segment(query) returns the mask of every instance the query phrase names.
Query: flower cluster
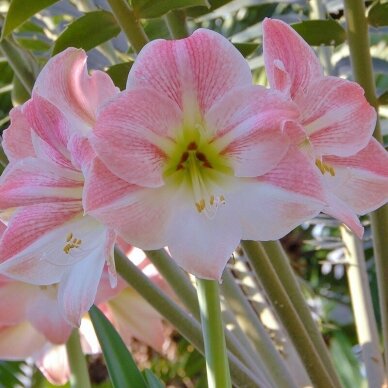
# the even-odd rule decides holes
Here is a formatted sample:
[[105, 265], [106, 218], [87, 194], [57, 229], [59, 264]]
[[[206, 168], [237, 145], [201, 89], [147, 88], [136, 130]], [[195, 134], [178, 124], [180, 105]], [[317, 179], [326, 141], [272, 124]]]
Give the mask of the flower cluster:
[[381, 206], [388, 200], [388, 156], [384, 148], [372, 138], [377, 113], [367, 102], [359, 85], [346, 80], [325, 76], [313, 51], [289, 26], [280, 21], [266, 19], [263, 24], [264, 57], [270, 88], [254, 85], [248, 64], [234, 46], [220, 35], [212, 31], [200, 29], [187, 39], [173, 41], [157, 40], [146, 45], [136, 59], [128, 78], [126, 90], [119, 92], [105, 73], [97, 71], [88, 76], [85, 53], [81, 50], [68, 49], [50, 60], [39, 75], [29, 101], [11, 111], [11, 124], [4, 134], [3, 147], [10, 161], [0, 181], [0, 208], [4, 217], [10, 217], [0, 243], [0, 272], [16, 280], [43, 286], [55, 285], [58, 289], [58, 301], [65, 320], [73, 325], [78, 325], [83, 314], [93, 303], [105, 264], [109, 270], [112, 287], [117, 282], [112, 254], [117, 235], [134, 246], [149, 250], [167, 247], [175, 261], [185, 270], [202, 278], [219, 279], [229, 258], [241, 239], [260, 240], [278, 239], [306, 220], [324, 212], [339, 219], [361, 236], [363, 229], [357, 217]]

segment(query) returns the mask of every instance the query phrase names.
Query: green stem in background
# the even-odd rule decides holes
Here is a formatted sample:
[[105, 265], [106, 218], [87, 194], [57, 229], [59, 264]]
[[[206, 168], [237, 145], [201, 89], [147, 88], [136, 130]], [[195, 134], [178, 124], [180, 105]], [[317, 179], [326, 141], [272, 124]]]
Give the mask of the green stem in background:
[[259, 356], [260, 362], [265, 365], [266, 369], [276, 386], [281, 387], [286, 386], [290, 388], [296, 387], [294, 380], [285, 363], [276, 349], [268, 333], [250, 304], [228, 269], [223, 272], [223, 281], [221, 287], [221, 291], [227, 300], [236, 319], [239, 325], [247, 336]]
[[219, 291], [219, 286], [217, 281], [197, 278], [197, 291], [201, 315], [202, 329], [205, 346], [205, 353], [208, 384], [209, 388], [231, 388], [231, 384], [229, 368], [221, 313]]
[[[199, 323], [201, 318], [196, 290], [190, 281], [186, 273], [180, 268], [179, 268], [165, 250], [153, 250], [151, 251], [145, 251], [145, 253], [163, 277], [168, 283], [174, 291], [179, 299]], [[252, 364], [249, 354], [233, 333], [226, 331], [225, 333], [227, 346], [230, 351], [242, 362], [248, 367]], [[257, 370], [253, 367], [253, 371]]]
[[[183, 335], [199, 351], [204, 355], [204, 347], [200, 324], [169, 298], [155, 285], [122, 253], [116, 249], [115, 256], [117, 271], [121, 276], [130, 285], [153, 307]], [[254, 387], [269, 386], [265, 377], [259, 377], [248, 369], [232, 354], [228, 352], [229, 363], [233, 382], [239, 387]]]
[[81, 346], [79, 333], [78, 329], [74, 329], [71, 334], [67, 342], [66, 346], [70, 369], [71, 373], [70, 378], [70, 384], [72, 388], [90, 388], [91, 386], [89, 376], [87, 363]]
[[16, 47], [7, 39], [3, 39], [0, 43], [0, 50], [1, 52], [7, 60], [12, 69], [28, 93], [31, 94], [35, 80], [34, 74], [26, 67], [26, 61], [21, 56]]
[[383, 386], [384, 378], [384, 366], [379, 346], [379, 340], [376, 322], [374, 318], [374, 313], [368, 278], [362, 241], [357, 238], [350, 230], [341, 225], [341, 233], [343, 241], [345, 245], [345, 256], [347, 260], [347, 272], [348, 282], [356, 326], [359, 345], [361, 346], [362, 356], [365, 366], [368, 383], [369, 387], [379, 387]]
[[261, 243], [279, 279], [286, 291], [298, 315], [302, 321], [321, 360], [332, 379], [335, 385], [339, 386], [341, 385], [329, 354], [326, 345], [307, 305], [296, 278], [293, 270], [290, 264], [288, 257], [279, 241], [269, 241]]
[[271, 264], [271, 261], [262, 247], [259, 243], [252, 241], [242, 241], [241, 246], [248, 257], [252, 266], [280, 319], [290, 336], [315, 387], [319, 388], [340, 387], [340, 384], [336, 384], [332, 379], [329, 372], [325, 367], [318, 354], [311, 339], [293, 305], [288, 295], [289, 291], [285, 289]]
[[[369, 43], [368, 26], [365, 14], [365, 5], [363, 0], [344, 0], [346, 22], [347, 28], [347, 35], [354, 77], [357, 82], [362, 86], [365, 91], [365, 95], [369, 103], [378, 110], [378, 101], [376, 95], [373, 70]], [[388, 228], [388, 205], [385, 205], [371, 214], [371, 222], [373, 239], [374, 253], [378, 286], [384, 348], [385, 358], [385, 367], [386, 375], [388, 375], [388, 364], [387, 360], [388, 346], [388, 246], [387, 242]], [[382, 141], [379, 118], [377, 118], [376, 128], [374, 134], [377, 140]]]
[[186, 16], [184, 10], [174, 10], [167, 13], [164, 17], [164, 19], [168, 27], [171, 36], [175, 39], [180, 39], [185, 38], [190, 35], [186, 22]]
[[107, 0], [112, 10], [114, 16], [123, 31], [127, 37], [129, 42], [133, 48], [137, 53], [142, 49], [144, 45], [148, 43], [148, 39], [141, 25], [132, 8], [126, 0]]

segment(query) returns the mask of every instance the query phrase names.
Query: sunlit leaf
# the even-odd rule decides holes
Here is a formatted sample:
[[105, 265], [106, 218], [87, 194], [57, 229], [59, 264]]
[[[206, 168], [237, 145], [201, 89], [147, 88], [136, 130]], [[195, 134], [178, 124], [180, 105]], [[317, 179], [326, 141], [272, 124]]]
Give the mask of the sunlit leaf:
[[149, 0], [133, 0], [132, 5], [137, 15], [141, 18], [154, 18], [159, 17], [173, 10], [199, 6], [208, 8], [211, 6], [207, 0], [165, 0], [161, 1]]
[[120, 388], [124, 387], [129, 388], [147, 388], [147, 385], [141, 373], [137, 367], [128, 349], [115, 329], [109, 321], [97, 307], [92, 306], [89, 313], [91, 319], [103, 352], [110, 377], [115, 388]]
[[97, 46], [102, 43], [111, 39], [119, 34], [120, 28], [112, 14], [106, 11], [96, 11], [88, 13], [71, 23], [58, 38], [53, 49], [53, 55], [58, 53], [69, 47], [82, 48], [87, 51]]
[[373, 4], [368, 13], [368, 23], [374, 27], [388, 26], [388, 3], [382, 3], [378, 2]]
[[50, 6], [60, 0], [12, 0], [6, 17], [2, 31], [1, 40], [12, 32], [12, 31], [38, 12]]
[[251, 54], [258, 48], [259, 44], [255, 43], [234, 43], [234, 46], [239, 50], [241, 54], [245, 57], [249, 56]]
[[309, 20], [298, 23], [290, 25], [305, 39], [307, 43], [314, 46], [327, 45], [332, 45], [336, 46], [342, 43], [346, 40], [346, 33], [342, 26], [337, 22], [333, 20]]

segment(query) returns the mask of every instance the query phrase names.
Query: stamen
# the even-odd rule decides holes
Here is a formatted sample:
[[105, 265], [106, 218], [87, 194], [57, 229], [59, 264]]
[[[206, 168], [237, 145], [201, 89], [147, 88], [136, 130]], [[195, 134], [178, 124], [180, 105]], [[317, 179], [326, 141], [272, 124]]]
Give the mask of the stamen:
[[66, 238], [66, 242], [71, 242], [69, 241], [73, 238], [73, 234], [71, 233], [69, 233]]
[[63, 249], [63, 251], [67, 254], [69, 254], [71, 250], [75, 248], [79, 248], [82, 243], [82, 240], [80, 239], [75, 238], [72, 233], [69, 233], [66, 238], [66, 243]]
[[331, 176], [335, 176], [335, 170], [333, 167], [319, 159], [316, 159], [315, 163], [318, 168], [322, 174], [323, 176], [327, 171]]

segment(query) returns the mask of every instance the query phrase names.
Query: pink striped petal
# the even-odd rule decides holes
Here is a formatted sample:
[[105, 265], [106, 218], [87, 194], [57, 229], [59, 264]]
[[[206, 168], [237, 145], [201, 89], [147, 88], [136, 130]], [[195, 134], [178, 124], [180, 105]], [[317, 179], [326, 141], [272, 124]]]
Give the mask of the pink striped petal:
[[90, 144], [89, 139], [74, 133], [71, 137], [67, 146], [71, 156], [72, 165], [79, 170], [82, 170], [85, 175], [88, 168], [90, 164], [96, 155]]
[[42, 350], [42, 349], [47, 342], [46, 338], [38, 332], [36, 330], [29, 322], [24, 322], [14, 326], [4, 327], [0, 327], [0, 359], [5, 360], [24, 360], [29, 357]]
[[91, 141], [98, 155], [115, 174], [131, 183], [151, 187], [159, 187], [163, 182], [163, 164], [165, 157], [164, 151], [160, 147], [164, 143], [170, 144], [167, 139], [162, 139], [182, 123], [182, 115], [175, 103], [170, 100], [151, 90], [142, 88], [140, 89], [123, 92], [108, 105], [101, 113], [94, 129]]
[[317, 169], [313, 167], [307, 157], [291, 146], [289, 151], [277, 167], [262, 177], [252, 181], [242, 182], [240, 191], [236, 192], [232, 198], [233, 204], [239, 211], [237, 215], [243, 227], [243, 239], [262, 240], [272, 240], [280, 238], [305, 221], [317, 215], [326, 204], [326, 196], [324, 192], [321, 176]]
[[[288, 83], [290, 87], [290, 95], [293, 99], [299, 92], [304, 92], [314, 80], [323, 76], [323, 72], [319, 61], [311, 47], [287, 24], [279, 20], [275, 20], [266, 18], [263, 22], [262, 26], [263, 30], [263, 44], [264, 58], [267, 74], [271, 87], [285, 92]], [[286, 79], [288, 74], [289, 80]]]
[[65, 343], [71, 334], [72, 328], [64, 319], [57, 300], [57, 286], [41, 286], [39, 287], [35, 286], [39, 291], [35, 298], [27, 305], [26, 317], [38, 331], [44, 335], [50, 343], [61, 344]]
[[67, 143], [69, 139], [72, 130], [66, 117], [62, 114], [60, 110], [47, 100], [35, 94], [24, 106], [24, 113], [31, 127], [38, 136], [42, 139], [55, 151], [61, 153], [64, 157], [68, 159]]
[[10, 162], [23, 158], [31, 156], [35, 156], [35, 152], [31, 138], [31, 128], [22, 110], [22, 107], [15, 107], [10, 112], [11, 125], [4, 131], [3, 136], [2, 146]]
[[386, 203], [388, 199], [388, 153], [381, 144], [374, 139], [371, 139], [367, 146], [355, 155], [345, 158], [327, 156], [322, 160], [330, 165], [335, 169], [336, 173], [335, 177], [327, 176], [327, 183], [330, 190], [338, 197], [352, 208], [358, 214], [362, 215], [371, 212]]
[[81, 133], [85, 133], [90, 131], [90, 127], [94, 124], [97, 112], [100, 106], [108, 99], [116, 94], [118, 90], [114, 85], [112, 81], [106, 73], [99, 71], [95, 71], [89, 76], [86, 64], [87, 58], [86, 53], [82, 50], [73, 48], [69, 48], [49, 60], [37, 78], [33, 91], [34, 96], [37, 94], [48, 100], [59, 109], [62, 113], [69, 121], [73, 130], [77, 130]]
[[127, 84], [128, 88], [143, 86], [149, 87], [161, 93], [176, 102], [183, 110], [190, 109], [194, 115], [197, 108], [202, 114], [209, 110], [213, 103], [220, 98], [232, 88], [237, 86], [248, 85], [252, 83], [250, 68], [244, 58], [227, 39], [215, 32], [203, 29], [198, 29], [188, 38], [174, 41], [158, 40], [152, 42], [145, 46], [138, 56], [130, 72]]
[[64, 270], [63, 264], [55, 265], [55, 261], [71, 262], [71, 260], [77, 260], [64, 253], [63, 249], [66, 243], [66, 237], [72, 229], [73, 222], [79, 218], [81, 209], [79, 202], [69, 203], [55, 204], [41, 204], [20, 208], [11, 219], [5, 232], [0, 242], [0, 255], [2, 262], [0, 266], [0, 271], [6, 275], [18, 280], [36, 284], [51, 284], [59, 282]]
[[295, 105], [281, 94], [258, 86], [250, 86], [252, 87], [236, 88], [215, 104], [205, 117], [205, 122], [215, 133], [214, 145], [222, 149], [222, 154], [227, 156], [233, 167], [236, 176], [254, 177], [266, 173], [280, 161], [287, 151], [289, 140], [281, 131], [283, 122], [287, 120], [297, 118], [299, 114]]
[[364, 96], [364, 91], [358, 84], [335, 77], [325, 77], [311, 83], [305, 94], [295, 99], [301, 111], [300, 121], [304, 128], [314, 149], [318, 155], [326, 155], [349, 156], [357, 152], [366, 146], [373, 132], [376, 121], [376, 113], [373, 107], [369, 105]]
[[35, 158], [27, 158], [8, 165], [0, 179], [0, 208], [5, 209], [15, 207], [47, 202], [62, 202], [80, 200], [82, 195], [83, 182], [83, 178], [81, 174], [73, 170], [66, 169], [54, 164]]
[[140, 246], [144, 249], [157, 249], [165, 245], [169, 221], [174, 210], [174, 198], [177, 194], [167, 188], [149, 189], [144, 189], [137, 186], [131, 185], [112, 174], [97, 157], [93, 162], [85, 184], [84, 208], [87, 213], [92, 215], [108, 226], [113, 228], [133, 245]]

